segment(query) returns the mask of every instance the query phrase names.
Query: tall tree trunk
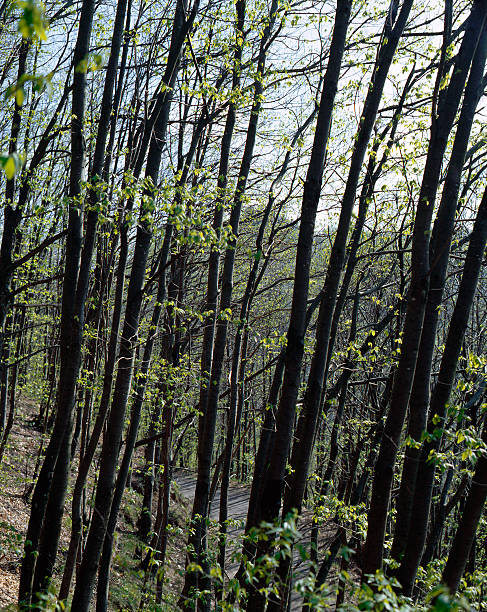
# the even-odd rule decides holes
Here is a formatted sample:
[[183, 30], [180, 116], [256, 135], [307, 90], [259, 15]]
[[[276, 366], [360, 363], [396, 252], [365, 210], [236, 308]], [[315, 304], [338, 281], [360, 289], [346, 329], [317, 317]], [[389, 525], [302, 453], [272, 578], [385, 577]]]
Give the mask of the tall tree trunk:
[[475, 2], [468, 23], [468, 27], [455, 63], [444, 102], [438, 113], [434, 109], [429, 147], [416, 212], [413, 233], [411, 260], [411, 281], [404, 325], [400, 358], [393, 385], [390, 408], [387, 417], [374, 474], [371, 500], [368, 515], [368, 527], [363, 560], [363, 575], [372, 574], [381, 567], [389, 501], [397, 453], [410, 395], [417, 360], [429, 283], [429, 233], [444, 154], [483, 24], [486, 8], [482, 2]]
[[[217, 321], [209, 382], [205, 407], [200, 405], [203, 415], [200, 421], [198, 448], [198, 470], [196, 488], [192, 514], [194, 525], [194, 532], [189, 539], [189, 543], [193, 546], [195, 558], [200, 560], [200, 565], [205, 566], [206, 546], [206, 539], [204, 522], [209, 512], [209, 499], [211, 476], [211, 462], [213, 450], [219, 394], [227, 336], [228, 322], [227, 317], [223, 316]], [[252, 161], [257, 132], [257, 124], [262, 103], [263, 85], [267, 47], [274, 25], [278, 8], [277, 1], [273, 0], [270, 10], [268, 23], [265, 28], [261, 39], [257, 67], [257, 77], [254, 83], [253, 99], [244, 150], [240, 167], [230, 218], [229, 226], [232, 234], [225, 252], [222, 276], [222, 284], [220, 304], [220, 313], [224, 313], [232, 307], [233, 275], [240, 216], [247, 182]], [[190, 590], [198, 587], [199, 578], [196, 572], [187, 570], [183, 590], [179, 603], [182, 608], [186, 607], [186, 598], [191, 595]], [[243, 26], [244, 5], [239, 3], [237, 15], [237, 27]], [[201, 604], [202, 610], [209, 610], [209, 601], [207, 597]], [[188, 563], [192, 555], [188, 555]]]
[[[72, 423], [76, 384], [80, 363], [84, 307], [81, 311], [77, 310], [78, 301], [76, 296], [80, 266], [82, 243], [82, 221], [77, 200], [80, 196], [85, 154], [83, 127], [86, 92], [86, 71], [75, 70], [73, 78], [71, 136], [71, 159], [68, 195], [70, 199], [61, 313], [60, 352], [61, 360], [54, 427], [34, 491], [24, 547], [24, 556], [21, 569], [19, 588], [19, 605], [27, 607], [30, 603], [41, 533], [56, 463], [66, 437], [68, 442]], [[88, 54], [95, 6], [94, 0], [83, 0], [76, 44], [74, 52], [73, 63], [76, 69]]]
[[117, 348], [122, 310], [123, 293], [125, 281], [125, 271], [128, 254], [128, 224], [123, 222], [120, 232], [120, 251], [117, 269], [112, 317], [107, 355], [105, 362], [101, 397], [97, 416], [90, 436], [79, 464], [78, 472], [73, 491], [72, 508], [71, 518], [72, 522], [71, 534], [59, 596], [60, 600], [64, 601], [68, 596], [83, 528], [82, 509], [82, 497], [88, 475], [109, 408], [117, 353]]
[[446, 503], [446, 497], [453, 478], [453, 468], [448, 471], [444, 486], [442, 490], [440, 503], [435, 514], [435, 519], [431, 527], [421, 560], [421, 565], [424, 567], [432, 560], [439, 543], [446, 519], [464, 495], [465, 490], [470, 479], [465, 475], [462, 479], [454, 495]]
[[[170, 254], [173, 234], [174, 230], [173, 219], [169, 218], [166, 225], [162, 249], [159, 261], [158, 278], [158, 288], [149, 329], [149, 335], [145, 343], [142, 361], [138, 375], [131, 412], [130, 424], [126, 440], [124, 453], [117, 479], [107, 527], [100, 568], [104, 570], [99, 572], [97, 598], [97, 612], [104, 612], [108, 605], [108, 593], [110, 566], [113, 544], [113, 537], [132, 458], [137, 438], [143, 402], [147, 383], [153, 348], [166, 295], [166, 270]], [[192, 142], [185, 161], [180, 180], [178, 181], [176, 203], [180, 202], [182, 190], [186, 183], [190, 167], [205, 123], [202, 116], [197, 129], [193, 135]]]
[[[457, 590], [475, 544], [475, 537], [478, 525], [483, 513], [487, 494], [487, 457], [482, 453], [478, 460], [468, 495], [460, 518], [449, 554], [442, 576], [442, 581], [449, 589], [453, 595]], [[487, 428], [484, 424], [482, 439], [487, 444]]]
[[0, 439], [0, 467], [1, 465], [6, 445], [13, 426], [16, 406], [16, 390], [18, 375], [18, 363], [23, 343], [23, 328], [25, 321], [25, 307], [20, 307], [20, 312], [16, 316], [16, 326], [18, 330], [18, 334], [14, 356], [14, 363], [13, 363], [10, 377], [9, 390], [9, 411], [6, 426]]
[[[79, 339], [75, 350], [81, 353], [84, 324], [84, 313], [90, 275], [92, 258], [96, 237], [98, 218], [99, 185], [101, 180], [105, 157], [105, 152], [109, 131], [113, 95], [118, 67], [119, 57], [123, 37], [127, 0], [119, 0], [116, 13], [101, 105], [101, 109], [91, 173], [91, 183], [88, 195], [88, 209], [86, 217], [86, 227], [76, 290], [76, 311], [79, 318]], [[52, 576], [59, 540], [70, 469], [72, 428], [71, 424], [66, 431], [55, 469], [43, 526], [32, 590], [36, 593], [46, 587]], [[80, 361], [78, 357], [78, 369], [74, 374], [78, 376]]]
[[[264, 234], [272, 211], [275, 205], [276, 196], [275, 189], [287, 172], [292, 150], [306, 129], [312, 122], [317, 110], [315, 108], [312, 113], [296, 132], [291, 142], [278, 174], [271, 184], [267, 204], [259, 228], [256, 239], [255, 250], [256, 254], [247, 280], [247, 284], [243, 295], [234, 343], [230, 380], [230, 405], [222, 470], [222, 478], [220, 496], [220, 505], [219, 524], [220, 532], [219, 555], [219, 563], [224, 576], [225, 558], [226, 523], [228, 516], [227, 501], [231, 466], [233, 455], [234, 436], [240, 422], [240, 414], [242, 407], [241, 395], [245, 372], [245, 360], [241, 358], [246, 352], [246, 346], [248, 338], [248, 319], [252, 303], [259, 281], [262, 277], [269, 259], [270, 253], [264, 254]], [[261, 267], [260, 261], [264, 257], [264, 263]]]
[[[407, 435], [418, 443], [426, 426], [431, 374], [439, 313], [445, 284], [458, 200], [461, 177], [471, 129], [477, 105], [483, 88], [481, 86], [487, 51], [487, 33], [484, 29], [473, 61], [451, 154], [438, 212], [433, 228], [430, 250], [430, 273], [429, 289], [417, 361], [422, 365], [415, 372], [410, 401], [410, 411]], [[407, 539], [412, 502], [418, 467], [419, 450], [413, 445], [406, 449], [400, 489], [397, 505], [396, 525], [391, 554], [395, 559], [403, 552]]]
[[[106, 433], [101, 452], [99, 476], [96, 491], [92, 520], [82, 561], [80, 566], [73, 597], [72, 607], [81, 612], [87, 611], [89, 608], [114, 493], [116, 470], [124, 424], [125, 413], [131, 384], [134, 353], [136, 345], [145, 276], [145, 271], [152, 235], [151, 221], [149, 217], [150, 206], [142, 202], [131, 271], [127, 294], [127, 302], [118, 358], [118, 368]], [[145, 174], [149, 186], [145, 188], [144, 195], [150, 203], [154, 200], [157, 184], [172, 98], [172, 91], [176, 78], [180, 55], [188, 23], [184, 16], [185, 8], [182, 4], [178, 3], [175, 14], [169, 56], [164, 80], [168, 86], [165, 90], [165, 105], [160, 109], [151, 137]]]
[[166, 277], [165, 273], [166, 265], [170, 251], [170, 246], [172, 238], [172, 224], [167, 222], [160, 262], [159, 284], [154, 308], [149, 329], [149, 335], [146, 341], [141, 365], [135, 388], [135, 396], [131, 411], [130, 424], [125, 442], [125, 448], [117, 479], [106, 530], [98, 577], [97, 598], [97, 612], [103, 612], [107, 610], [108, 604], [108, 593], [110, 570], [110, 565], [113, 548], [113, 540], [119, 511], [137, 438], [138, 431], [148, 374], [152, 356], [152, 351], [158, 327], [166, 292]]
[[[11, 299], [10, 288], [14, 270], [12, 263], [14, 246], [18, 227], [22, 218], [22, 205], [14, 207], [14, 200], [16, 185], [15, 176], [6, 180], [5, 191], [5, 202], [2, 238], [0, 246], [0, 353], [3, 353], [4, 327]], [[21, 131], [22, 113], [22, 103], [15, 96], [14, 109], [10, 131], [9, 148], [9, 155], [16, 153], [18, 148], [18, 142]], [[23, 77], [26, 69], [28, 54], [31, 44], [29, 40], [23, 39], [19, 46], [19, 51], [17, 77], [17, 83]]]
[[435, 453], [440, 443], [440, 436], [432, 434], [444, 425], [447, 404], [453, 385], [462, 344], [476, 290], [487, 237], [487, 190], [480, 204], [468, 249], [457, 299], [450, 323], [443, 353], [437, 382], [432, 394], [428, 427], [429, 439], [424, 442], [422, 447], [411, 514], [411, 524], [415, 527], [409, 531], [407, 543], [401, 565], [397, 573], [397, 577], [402, 586], [403, 591], [407, 594], [411, 593], [425, 542], [436, 467]]
[[[345, 256], [346, 244], [355, 197], [363, 161], [375, 120], [387, 75], [398, 43], [408, 18], [413, 1], [407, 0], [403, 5], [395, 21], [393, 12], [388, 16], [383, 36], [384, 40], [379, 51], [373, 78], [373, 84], [368, 93], [365, 103], [353, 153], [348, 177], [342, 202], [339, 222], [331, 253], [318, 316], [315, 347], [302, 410], [297, 428], [296, 441], [291, 462], [295, 469], [285, 500], [284, 512], [288, 512], [292, 507], [300, 509], [305, 488], [321, 396], [327, 357], [327, 350], [336, 298]], [[276, 425], [276, 439], [267, 475], [266, 494], [262, 501], [265, 511], [263, 518], [269, 519], [278, 515], [283, 488], [285, 470], [291, 439], [297, 393], [297, 384], [292, 397], [287, 397], [284, 383]]]
[[[217, 244], [211, 251], [209, 257], [205, 309], [208, 313], [204, 323], [201, 357], [201, 379], [199, 397], [200, 414], [198, 427], [201, 432], [205, 425], [205, 410], [208, 402], [208, 398], [214, 345], [215, 326], [218, 304], [219, 282], [220, 250]], [[215, 206], [212, 226], [218, 240], [220, 238], [224, 215], [224, 204], [228, 197], [226, 193], [228, 180], [228, 176], [231, 148], [236, 118], [236, 104], [231, 102], [228, 109], [221, 145], [217, 184], [217, 200]], [[240, 85], [241, 75], [240, 67], [242, 56], [243, 32], [246, 4], [244, 0], [236, 0], [235, 5], [235, 32], [234, 67], [232, 77], [232, 91], [237, 91]], [[184, 591], [187, 595], [191, 589], [196, 587], [197, 577], [193, 572], [185, 575]]]

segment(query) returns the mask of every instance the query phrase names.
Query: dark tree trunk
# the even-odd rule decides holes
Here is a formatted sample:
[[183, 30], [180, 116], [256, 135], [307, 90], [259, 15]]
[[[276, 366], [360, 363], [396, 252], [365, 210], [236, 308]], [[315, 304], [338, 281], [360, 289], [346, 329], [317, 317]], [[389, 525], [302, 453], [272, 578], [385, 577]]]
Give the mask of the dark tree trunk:
[[[300, 509], [304, 493], [314, 437], [323, 384], [331, 326], [340, 279], [345, 257], [346, 244], [355, 197], [363, 161], [378, 109], [385, 81], [400, 37], [405, 26], [413, 2], [406, 1], [403, 6], [393, 26], [389, 16], [384, 33], [385, 41], [379, 52], [373, 78], [373, 84], [367, 95], [352, 157], [351, 164], [341, 208], [340, 218], [330, 258], [318, 316], [315, 350], [312, 361], [302, 411], [298, 423], [295, 443], [291, 462], [295, 469], [286, 496], [284, 507], [285, 514], [293, 508]], [[286, 398], [284, 381], [280, 405], [285, 406], [289, 414], [287, 418], [281, 418], [281, 408], [279, 409], [276, 426], [276, 440], [268, 472], [266, 489], [268, 493], [262, 501], [267, 510], [263, 517], [267, 519], [271, 518], [270, 511], [277, 513], [279, 509], [286, 463], [292, 434], [291, 409], [293, 415], [296, 402], [296, 392], [292, 398]], [[301, 270], [297, 264], [296, 269]]]
[[101, 455], [99, 476], [96, 491], [94, 511], [85, 549], [77, 578], [73, 599], [72, 608], [81, 611], [89, 609], [93, 587], [104, 537], [112, 499], [116, 468], [124, 423], [125, 411], [132, 375], [132, 364], [137, 337], [145, 269], [151, 238], [150, 227], [141, 222], [138, 230], [127, 296], [127, 305], [118, 358], [118, 368], [109, 418]]
[[[118, 358], [118, 368], [106, 433], [101, 453], [99, 476], [96, 491], [92, 520], [83, 557], [77, 578], [72, 607], [82, 612], [89, 608], [114, 493], [116, 470], [124, 424], [125, 413], [131, 384], [134, 353], [136, 347], [146, 265], [152, 236], [151, 222], [148, 215], [150, 208], [142, 204], [127, 294], [127, 302]], [[144, 195], [150, 202], [154, 197], [153, 191], [157, 185], [172, 97], [172, 89], [175, 82], [180, 55], [188, 23], [184, 16], [185, 7], [178, 3], [175, 14], [169, 56], [164, 80], [168, 86], [165, 90], [165, 103], [157, 117], [151, 137], [145, 176], [151, 186], [146, 187]]]
[[125, 279], [125, 271], [128, 253], [127, 223], [123, 223], [120, 233], [120, 251], [118, 264], [110, 333], [107, 355], [105, 362], [102, 391], [98, 412], [90, 437], [80, 462], [73, 492], [71, 521], [72, 525], [71, 536], [59, 596], [60, 600], [64, 600], [68, 597], [83, 527], [82, 520], [82, 497], [89, 471], [108, 412], [113, 381], [114, 372], [117, 354], [117, 347], [122, 309], [123, 294]]
[[[148, 543], [149, 539], [149, 535], [152, 527], [152, 510], [153, 504], [154, 482], [155, 453], [156, 447], [155, 441], [151, 441], [146, 445], [144, 455], [145, 462], [144, 469], [144, 489], [142, 507], [137, 523], [138, 533], [138, 538], [143, 542]], [[156, 401], [148, 430], [148, 436], [149, 438], [155, 435], [155, 424], [160, 412], [159, 401], [157, 396]]]
[[[248, 336], [247, 324], [253, 299], [260, 280], [262, 277], [269, 259], [269, 254], [263, 255], [264, 245], [264, 234], [276, 201], [275, 188], [286, 174], [289, 164], [291, 151], [305, 130], [311, 123], [316, 113], [315, 109], [301, 127], [296, 131], [278, 174], [270, 186], [268, 201], [259, 228], [256, 239], [255, 251], [257, 254], [251, 268], [242, 300], [234, 343], [230, 380], [230, 406], [222, 469], [222, 479], [220, 497], [220, 511], [219, 520], [220, 528], [219, 563], [224, 576], [225, 558], [225, 548], [227, 511], [227, 500], [235, 432], [240, 423], [243, 400], [243, 387], [245, 375], [245, 360], [241, 355], [245, 355]], [[260, 259], [265, 256], [264, 262], [259, 273]], [[278, 389], [280, 388], [282, 374], [278, 374], [277, 378], [279, 382]], [[245, 434], [242, 439], [242, 446], [245, 442]]]
[[113, 540], [119, 511], [128, 476], [137, 437], [145, 391], [154, 342], [158, 327], [166, 291], [166, 281], [165, 268], [169, 257], [173, 226], [169, 221], [166, 226], [164, 241], [160, 262], [160, 272], [158, 290], [151, 320], [149, 336], [146, 341], [141, 365], [135, 389], [134, 400], [131, 410], [130, 424], [125, 442], [125, 449], [115, 485], [115, 491], [110, 510], [100, 564], [97, 591], [97, 612], [103, 612], [107, 610], [108, 604], [108, 593], [111, 557], [113, 550]]
[[[204, 520], [208, 515], [211, 477], [211, 464], [213, 449], [220, 387], [227, 336], [228, 322], [226, 317], [221, 317], [216, 326], [211, 365], [211, 369], [205, 406], [200, 406], [203, 415], [200, 421], [198, 448], [198, 473], [192, 515], [195, 530], [188, 540], [194, 549], [195, 558], [200, 560], [200, 565], [206, 566], [206, 538]], [[222, 284], [220, 304], [220, 313], [225, 313], [232, 306], [233, 278], [236, 250], [236, 237], [238, 236], [240, 215], [254, 151], [259, 114], [262, 104], [263, 82], [268, 41], [271, 36], [276, 17], [277, 1], [273, 0], [270, 10], [269, 21], [264, 30], [261, 41], [257, 66], [257, 78], [254, 83], [254, 94], [243, 155], [237, 180], [237, 184], [231, 211], [229, 224], [232, 234], [225, 253], [222, 275]], [[185, 583], [179, 605], [184, 608], [191, 589], [197, 587], [199, 578], [196, 572], [186, 572]], [[244, 5], [239, 3], [237, 17], [237, 27], [243, 26]], [[205, 600], [201, 604], [203, 610], [209, 610], [209, 601]]]
[[[216, 318], [218, 305], [220, 254], [218, 246], [211, 250], [209, 257], [205, 310], [210, 313], [205, 320], [201, 356], [201, 377], [199, 401], [200, 411], [198, 431], [203, 431], [205, 424], [205, 412], [208, 402], [209, 388], [213, 357]], [[215, 205], [212, 227], [217, 238], [220, 238], [224, 215], [224, 204], [227, 199], [226, 194], [231, 147], [236, 119], [236, 104], [231, 103], [228, 110], [222, 139], [217, 184], [218, 199]], [[245, 12], [245, 2], [240, 0], [235, 3], [236, 16], [235, 25], [236, 32], [235, 36], [237, 41], [234, 52], [235, 65], [232, 78], [232, 90], [236, 91], [240, 84], [240, 70], [235, 68], [241, 63]], [[184, 592], [189, 593], [190, 589], [195, 587], [197, 583], [197, 577], [193, 572], [185, 576]]]
[[444, 153], [464, 88], [471, 62], [477, 45], [485, 14], [485, 5], [476, 1], [471, 13], [468, 26], [454, 68], [443, 105], [437, 116], [434, 109], [431, 134], [420, 193], [417, 205], [413, 234], [411, 261], [411, 281], [405, 320], [403, 328], [403, 339], [399, 363], [395, 376], [391, 397], [391, 405], [387, 417], [374, 474], [371, 500], [368, 515], [368, 528], [363, 560], [363, 575], [372, 574], [382, 566], [383, 549], [390, 495], [394, 473], [395, 464], [416, 366], [426, 303], [429, 279], [429, 234]]
[[25, 308], [21, 308], [16, 318], [18, 334], [14, 356], [14, 362], [11, 369], [9, 388], [9, 408], [6, 426], [0, 439], [0, 466], [1, 466], [2, 461], [8, 439], [13, 426], [16, 406], [16, 391], [19, 367], [18, 362], [20, 355], [23, 342], [23, 328], [25, 321]]
[[463, 496], [469, 480], [467, 476], [463, 477], [455, 493], [447, 503], [446, 498], [453, 476], [453, 469], [449, 469], [446, 480], [442, 491], [440, 504], [435, 513], [435, 519], [431, 527], [430, 531], [421, 560], [421, 564], [424, 568], [433, 558], [438, 548], [445, 522], [450, 513], [452, 512]]
[[[125, 444], [125, 449], [117, 480], [105, 537], [98, 581], [97, 604], [97, 611], [102, 612], [106, 610], [108, 605], [108, 592], [111, 556], [113, 548], [113, 537], [132, 458], [137, 438], [143, 402], [147, 383], [153, 348], [166, 294], [166, 270], [170, 254], [174, 228], [172, 219], [168, 219], [166, 225], [163, 244], [159, 261], [158, 278], [158, 289], [149, 329], [151, 330], [145, 344], [141, 366], [138, 374], [131, 414], [130, 424]], [[179, 200], [181, 191], [184, 187], [201, 134], [204, 123], [203, 116], [193, 136], [192, 142], [185, 161], [180, 180], [178, 181], [177, 200]]]
[[[54, 427], [34, 491], [29, 522], [26, 535], [19, 587], [19, 605], [30, 605], [33, 584], [41, 533], [56, 463], [64, 443], [69, 442], [73, 416], [76, 382], [79, 371], [83, 322], [83, 310], [78, 312], [76, 295], [82, 247], [82, 221], [76, 201], [81, 192], [81, 183], [85, 156], [83, 130], [86, 92], [86, 72], [75, 70], [73, 78], [71, 136], [71, 160], [68, 195], [70, 199], [61, 314], [60, 351], [61, 362], [58, 389], [56, 415]], [[73, 59], [73, 63], [75, 67], [88, 55], [95, 4], [94, 0], [83, 0], [76, 44]]]
[[[88, 209], [86, 217], [86, 228], [76, 289], [76, 303], [75, 310], [80, 321], [76, 351], [80, 353], [77, 366], [78, 371], [72, 374], [78, 376], [80, 362], [84, 321], [85, 302], [87, 297], [93, 251], [95, 244], [98, 215], [99, 186], [103, 169], [106, 145], [109, 132], [113, 93], [117, 74], [120, 49], [123, 37], [127, 0], [119, 0], [116, 13], [101, 105], [101, 109], [91, 173], [91, 186], [88, 196]], [[55, 469], [43, 526], [33, 585], [33, 589], [36, 593], [47, 586], [52, 574], [57, 552], [69, 476], [72, 442], [72, 424], [66, 430]]]
[[[475, 537], [478, 525], [484, 510], [485, 503], [487, 496], [487, 458], [483, 453], [478, 460], [472, 481], [471, 487], [465, 503], [442, 576], [442, 581], [449, 589], [453, 595], [457, 590], [475, 544]], [[484, 424], [482, 440], [487, 444], [487, 428]]]
[[[445, 284], [457, 206], [461, 177], [471, 129], [476, 109], [482, 90], [481, 83], [486, 60], [487, 46], [487, 32], [483, 32], [473, 61], [461, 111], [438, 212], [433, 228], [430, 250], [430, 275], [429, 288], [418, 356], [421, 367], [416, 368], [410, 400], [410, 413], [407, 433], [414, 441], [419, 442], [426, 427], [429, 400], [430, 382], [439, 313]], [[412, 446], [406, 449], [400, 490], [397, 505], [397, 517], [391, 556], [397, 559], [404, 549], [407, 539], [412, 502], [417, 473], [419, 450]]]
[[[468, 249], [457, 299], [448, 331], [436, 385], [432, 394], [428, 430], [430, 434], [443, 426], [446, 414], [446, 408], [453, 385], [462, 344], [468, 321], [471, 307], [476, 290], [487, 237], [487, 191], [485, 191], [480, 205]], [[404, 556], [397, 577], [405, 594], [411, 593], [426, 538], [429, 512], [433, 488], [436, 462], [429, 460], [439, 447], [440, 436], [436, 435], [424, 442], [421, 451], [411, 515], [411, 523], [415, 528], [410, 530]]]
[[[6, 180], [5, 191], [5, 202], [2, 239], [0, 246], [0, 353], [3, 353], [4, 335], [4, 326], [11, 299], [10, 286], [13, 276], [14, 269], [12, 262], [17, 229], [22, 218], [22, 208], [21, 201], [15, 209], [14, 202], [16, 185], [15, 176]], [[14, 109], [10, 131], [9, 148], [9, 155], [16, 154], [21, 131], [22, 115], [22, 106], [15, 98]], [[17, 76], [17, 82], [21, 79], [25, 73], [28, 54], [31, 45], [30, 41], [23, 39], [19, 47], [19, 52]]]
[[335, 97], [337, 89], [351, 8], [351, 2], [345, 0], [337, 3], [336, 17], [328, 64], [325, 75], [313, 146], [304, 187], [301, 215], [296, 257], [292, 304], [288, 330], [282, 390], [276, 420], [276, 433], [274, 437], [272, 452], [265, 476], [266, 483], [257, 515], [257, 521], [274, 518], [278, 515], [281, 499], [285, 464], [287, 460], [294, 419], [294, 409], [297, 398], [303, 353], [311, 257], [316, 216], [320, 195], [326, 149], [332, 119]]

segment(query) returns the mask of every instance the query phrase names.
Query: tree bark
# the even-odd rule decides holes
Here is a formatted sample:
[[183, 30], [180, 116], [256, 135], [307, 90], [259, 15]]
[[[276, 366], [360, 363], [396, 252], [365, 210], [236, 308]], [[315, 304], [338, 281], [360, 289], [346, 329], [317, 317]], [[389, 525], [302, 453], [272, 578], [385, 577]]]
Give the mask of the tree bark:
[[[72, 97], [71, 142], [71, 159], [68, 195], [70, 199], [61, 313], [60, 352], [61, 361], [54, 427], [34, 491], [24, 547], [24, 556], [21, 569], [19, 588], [19, 606], [26, 606], [30, 604], [40, 538], [56, 463], [67, 434], [72, 428], [73, 411], [77, 376], [79, 371], [83, 322], [83, 309], [79, 311], [76, 297], [82, 245], [82, 221], [78, 201], [81, 191], [81, 184], [85, 154], [83, 127], [86, 93], [86, 72], [75, 69], [73, 78]], [[76, 44], [73, 59], [73, 63], [76, 69], [88, 53], [95, 6], [94, 0], [83, 0]]]
[[433, 488], [436, 463], [435, 452], [439, 447], [442, 428], [445, 418], [447, 405], [453, 385], [462, 344], [476, 290], [487, 237], [487, 190], [480, 204], [470, 240], [457, 299], [448, 331], [436, 385], [432, 394], [428, 427], [429, 436], [422, 446], [411, 514], [411, 523], [415, 528], [410, 530], [407, 544], [397, 577], [405, 594], [411, 593], [425, 543], [430, 506]]
[[[124, 424], [125, 413], [131, 384], [134, 353], [136, 345], [145, 276], [145, 269], [152, 237], [151, 221], [148, 217], [150, 208], [142, 204], [127, 295], [127, 303], [119, 351], [117, 373], [106, 434], [101, 453], [99, 476], [96, 490], [94, 510], [85, 550], [77, 578], [73, 599], [72, 607], [81, 612], [87, 611], [90, 603], [114, 493], [116, 470]], [[157, 118], [151, 138], [145, 175], [149, 183], [144, 194], [149, 201], [153, 200], [158, 178], [172, 98], [172, 90], [176, 77], [180, 54], [185, 37], [187, 22], [184, 16], [185, 7], [178, 3], [175, 14], [169, 55], [165, 78], [168, 87], [165, 91], [165, 103]]]
[[469, 70], [483, 24], [486, 8], [483, 3], [475, 2], [470, 15], [469, 25], [456, 60], [442, 109], [433, 115], [431, 135], [416, 212], [413, 233], [411, 260], [411, 282], [405, 319], [399, 364], [396, 372], [391, 397], [391, 404], [387, 417], [374, 474], [371, 500], [368, 515], [368, 527], [363, 559], [363, 575], [374, 574], [382, 565], [385, 531], [395, 464], [416, 366], [426, 303], [429, 279], [429, 234], [443, 158]]
[[[415, 442], [419, 442], [426, 426], [429, 400], [430, 382], [439, 313], [445, 284], [458, 200], [461, 177], [471, 129], [479, 99], [482, 92], [481, 83], [486, 60], [487, 46], [487, 32], [484, 31], [478, 45], [465, 91], [464, 99], [451, 154], [438, 212], [433, 228], [430, 249], [430, 275], [429, 288], [418, 356], [421, 367], [416, 369], [411, 393], [409, 422], [407, 433]], [[397, 517], [391, 556], [396, 559], [403, 552], [407, 539], [412, 502], [418, 467], [419, 450], [412, 446], [406, 449], [400, 490], [397, 502]]]
[[[194, 557], [200, 561], [200, 565], [205, 566], [206, 542], [204, 520], [208, 516], [211, 475], [211, 462], [213, 450], [219, 394], [228, 329], [227, 311], [232, 307], [233, 275], [240, 216], [255, 145], [258, 120], [262, 102], [263, 84], [267, 47], [274, 25], [278, 8], [277, 1], [273, 0], [270, 10], [268, 23], [265, 28], [261, 39], [257, 67], [257, 78], [254, 83], [254, 93], [244, 150], [238, 176], [230, 217], [229, 226], [232, 234], [225, 252], [222, 276], [222, 285], [219, 311], [221, 315], [216, 325], [211, 366], [206, 402], [206, 406], [200, 406], [203, 416], [200, 422], [198, 448], [198, 468], [196, 488], [192, 514], [194, 532], [189, 539], [189, 544], [193, 547]], [[191, 590], [198, 587], [199, 577], [196, 572], [186, 571], [185, 582], [179, 602], [180, 607], [185, 608]], [[244, 5], [238, 4], [237, 27], [243, 26]], [[207, 598], [200, 604], [203, 610], [209, 610], [209, 602]], [[193, 557], [193, 553], [187, 557], [187, 563]]]
[[[487, 494], [487, 457], [483, 453], [479, 459], [474, 473], [470, 490], [459, 522], [442, 576], [442, 581], [449, 589], [452, 594], [456, 593], [474, 545], [477, 528], [483, 512]], [[482, 440], [487, 444], [487, 428], [484, 424]]]

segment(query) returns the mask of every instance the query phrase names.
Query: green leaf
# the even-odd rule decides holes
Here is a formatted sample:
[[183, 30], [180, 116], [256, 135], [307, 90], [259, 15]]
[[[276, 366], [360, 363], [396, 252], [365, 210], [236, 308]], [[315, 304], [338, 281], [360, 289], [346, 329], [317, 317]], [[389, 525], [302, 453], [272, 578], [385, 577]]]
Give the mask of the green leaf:
[[17, 89], [15, 93], [15, 98], [17, 106], [22, 106], [24, 99], [24, 94], [23, 87], [22, 89], [21, 87]]
[[37, 39], [41, 41], [47, 40], [47, 22], [44, 16], [44, 13], [40, 6], [34, 2], [34, 0], [17, 1], [17, 4], [22, 11], [18, 26], [19, 31], [25, 39]]
[[9, 156], [4, 164], [4, 169], [7, 179], [11, 180], [14, 176], [16, 171], [16, 165], [13, 156]]
[[5, 173], [8, 180], [12, 179], [17, 172], [21, 169], [23, 161], [21, 156], [17, 153], [8, 154], [0, 155], [0, 163]]

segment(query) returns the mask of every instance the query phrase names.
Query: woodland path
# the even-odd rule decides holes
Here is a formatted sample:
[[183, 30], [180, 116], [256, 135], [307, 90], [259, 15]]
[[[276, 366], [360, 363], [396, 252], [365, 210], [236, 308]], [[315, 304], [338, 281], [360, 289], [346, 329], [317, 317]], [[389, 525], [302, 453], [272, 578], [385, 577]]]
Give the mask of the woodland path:
[[[228, 501], [228, 514], [230, 519], [237, 520], [245, 520], [246, 518], [250, 493], [250, 488], [244, 485], [238, 485], [234, 483], [230, 483]], [[181, 494], [188, 499], [193, 500], [196, 486], [196, 473], [192, 471], [180, 468], [175, 468], [173, 474], [174, 481], [178, 484]], [[220, 492], [220, 488], [217, 488], [211, 507], [210, 516], [211, 520], [217, 520], [219, 514]]]
[[[242, 534], [247, 513], [250, 494], [250, 490], [248, 486], [230, 483], [228, 498], [228, 515], [231, 520], [240, 521], [240, 525], [232, 526], [228, 531], [228, 538], [230, 542], [234, 540], [240, 542], [239, 538]], [[178, 484], [181, 495], [192, 501], [194, 497], [196, 482], [196, 473], [186, 469], [176, 468], [173, 473], [173, 480]], [[309, 549], [310, 536], [312, 525], [311, 513], [305, 512], [298, 525], [298, 529], [301, 535], [301, 541]], [[294, 576], [299, 578], [304, 576], [308, 569], [308, 563], [303, 561], [295, 548], [294, 553]], [[220, 490], [218, 487], [211, 505], [210, 516], [211, 520], [218, 520], [220, 496]], [[292, 594], [291, 611], [302, 610], [302, 600], [294, 590]], [[319, 559], [321, 559], [329, 540], [321, 529], [319, 546], [320, 550]], [[227, 571], [231, 577], [238, 570], [238, 563], [232, 562], [228, 564]], [[227, 553], [230, 557], [235, 551], [235, 547], [230, 546]], [[334, 528], [330, 531], [334, 534]]]

